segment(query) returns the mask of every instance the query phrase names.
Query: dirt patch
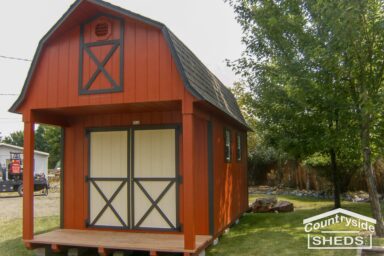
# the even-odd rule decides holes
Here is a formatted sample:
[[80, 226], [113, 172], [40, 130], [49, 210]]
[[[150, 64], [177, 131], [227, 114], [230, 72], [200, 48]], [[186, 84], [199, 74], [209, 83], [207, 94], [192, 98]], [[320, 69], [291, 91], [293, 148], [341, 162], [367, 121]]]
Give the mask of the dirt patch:
[[[34, 213], [35, 217], [43, 217], [50, 216], [59, 215], [60, 211], [60, 193], [51, 193], [47, 196], [44, 196], [37, 192], [34, 198]], [[22, 197], [20, 197], [15, 193], [7, 193], [5, 194], [0, 194], [0, 220], [8, 220], [18, 218], [22, 218]]]

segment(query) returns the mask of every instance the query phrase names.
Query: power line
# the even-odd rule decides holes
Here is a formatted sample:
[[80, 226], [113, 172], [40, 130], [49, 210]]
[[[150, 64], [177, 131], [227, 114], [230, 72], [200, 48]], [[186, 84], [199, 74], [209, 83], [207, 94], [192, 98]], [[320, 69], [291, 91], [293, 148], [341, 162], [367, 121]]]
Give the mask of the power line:
[[12, 57], [10, 56], [0, 55], [0, 58], [13, 60], [17, 60], [22, 61], [31, 62], [32, 60], [24, 58]]
[[19, 94], [11, 93], [0, 93], [0, 96], [16, 96]]

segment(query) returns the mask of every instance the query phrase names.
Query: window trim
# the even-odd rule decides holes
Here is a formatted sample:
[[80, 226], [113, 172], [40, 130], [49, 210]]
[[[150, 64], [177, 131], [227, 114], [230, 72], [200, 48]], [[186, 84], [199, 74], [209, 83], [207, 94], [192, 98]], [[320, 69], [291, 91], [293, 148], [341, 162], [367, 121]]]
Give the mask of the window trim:
[[241, 132], [237, 132], [236, 137], [236, 159], [238, 162], [242, 161], [243, 155], [243, 134]]
[[[232, 133], [230, 129], [225, 127], [224, 130], [224, 159], [225, 163], [229, 163], [232, 162]], [[227, 150], [227, 131], [229, 135], [229, 143], [228, 152]], [[227, 157], [227, 151], [229, 155]]]

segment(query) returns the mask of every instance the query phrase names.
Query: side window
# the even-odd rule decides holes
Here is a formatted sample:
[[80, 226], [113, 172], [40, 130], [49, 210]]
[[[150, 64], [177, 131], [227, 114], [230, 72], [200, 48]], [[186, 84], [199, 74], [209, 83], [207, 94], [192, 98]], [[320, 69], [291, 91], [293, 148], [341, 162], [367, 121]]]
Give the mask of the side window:
[[236, 140], [236, 157], [237, 161], [241, 161], [242, 159], [242, 135], [241, 133], [237, 133]]
[[224, 131], [224, 150], [225, 162], [231, 162], [231, 153], [232, 155], [231, 148], [231, 131], [229, 129], [225, 128]]

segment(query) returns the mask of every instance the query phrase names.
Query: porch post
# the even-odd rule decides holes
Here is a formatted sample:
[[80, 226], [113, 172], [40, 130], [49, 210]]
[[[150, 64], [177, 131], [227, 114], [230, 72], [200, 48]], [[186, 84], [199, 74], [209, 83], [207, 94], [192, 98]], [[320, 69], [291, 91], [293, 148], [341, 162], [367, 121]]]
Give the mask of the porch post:
[[183, 146], [183, 182], [184, 216], [183, 220], [184, 244], [184, 248], [192, 250], [195, 249], [195, 229], [194, 198], [194, 170], [195, 166], [194, 147], [194, 122], [193, 107], [193, 103], [188, 101], [183, 103], [183, 111], [182, 118], [183, 126], [182, 130]]
[[23, 226], [23, 240], [32, 240], [34, 232], [34, 212], [33, 208], [34, 176], [34, 123], [30, 120], [24, 120], [24, 147], [23, 170]]

